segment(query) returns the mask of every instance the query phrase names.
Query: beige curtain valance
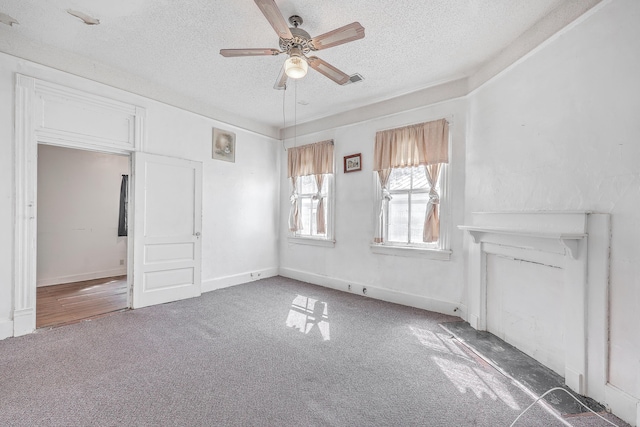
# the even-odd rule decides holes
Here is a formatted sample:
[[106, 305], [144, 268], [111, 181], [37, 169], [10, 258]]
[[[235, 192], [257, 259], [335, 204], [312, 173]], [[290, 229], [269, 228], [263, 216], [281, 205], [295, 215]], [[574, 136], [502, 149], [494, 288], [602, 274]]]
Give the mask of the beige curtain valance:
[[288, 149], [288, 178], [321, 174], [334, 173], [334, 149], [333, 140], [328, 140]]
[[443, 163], [448, 163], [448, 145], [449, 123], [444, 119], [377, 132], [374, 151], [374, 170], [379, 171], [394, 168], [400, 168]]

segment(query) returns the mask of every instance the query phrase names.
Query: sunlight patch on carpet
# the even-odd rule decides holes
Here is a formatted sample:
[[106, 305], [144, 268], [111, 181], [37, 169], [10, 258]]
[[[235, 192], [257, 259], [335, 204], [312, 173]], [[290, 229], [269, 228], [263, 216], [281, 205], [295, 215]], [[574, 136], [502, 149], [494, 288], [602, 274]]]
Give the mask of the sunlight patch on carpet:
[[287, 327], [293, 328], [306, 335], [319, 333], [324, 341], [330, 340], [330, 329], [328, 319], [328, 304], [302, 295], [297, 295], [292, 302], [286, 322]]
[[428, 330], [418, 328], [413, 326], [409, 326], [412, 333], [419, 341], [424, 346], [436, 351], [447, 354], [452, 354], [469, 360], [469, 358], [453, 341], [453, 340], [449, 335], [440, 333], [435, 333]]
[[505, 385], [494, 376], [477, 368], [472, 368], [466, 365], [437, 357], [433, 357], [433, 359], [442, 371], [450, 380], [460, 393], [473, 392], [478, 399], [482, 399], [484, 394], [493, 400], [499, 399], [511, 408], [515, 410], [520, 410], [519, 406]]

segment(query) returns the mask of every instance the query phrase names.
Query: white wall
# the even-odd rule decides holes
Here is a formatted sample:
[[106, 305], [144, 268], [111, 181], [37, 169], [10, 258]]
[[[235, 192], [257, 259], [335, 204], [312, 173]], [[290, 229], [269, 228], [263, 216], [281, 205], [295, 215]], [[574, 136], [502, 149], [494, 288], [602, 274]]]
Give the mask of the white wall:
[[[464, 173], [466, 125], [466, 104], [464, 100], [454, 100], [387, 117], [297, 138], [297, 146], [329, 139], [334, 139], [336, 168], [335, 180], [336, 196], [335, 223], [335, 247], [331, 248], [311, 246], [288, 242], [288, 224], [289, 200], [286, 164], [287, 152], [281, 151], [281, 180], [280, 257], [281, 274], [344, 290], [351, 284], [354, 292], [361, 292], [362, 286], [367, 286], [369, 296], [454, 314], [461, 314], [455, 308], [464, 309], [464, 293], [462, 236], [455, 227], [463, 222]], [[450, 262], [419, 258], [373, 254], [369, 246], [373, 239], [374, 224], [373, 151], [376, 131], [446, 117], [451, 123], [452, 146], [451, 171], [452, 216], [451, 221], [451, 248], [453, 252]], [[343, 156], [362, 152], [362, 171], [343, 174]], [[288, 140], [289, 147], [294, 142]]]
[[38, 286], [72, 282], [127, 274], [127, 237], [118, 237], [119, 200], [122, 175], [129, 175], [129, 157], [44, 145], [38, 145], [38, 155], [37, 276]]
[[[280, 146], [278, 141], [228, 126], [179, 109], [152, 102], [147, 107], [147, 144], [144, 151], [203, 162], [203, 263], [202, 272], [203, 292], [228, 285], [241, 283], [277, 273], [278, 261], [278, 209], [279, 187], [278, 175]], [[235, 163], [212, 159], [212, 127], [228, 130], [236, 133]]]
[[[203, 266], [202, 271], [203, 291], [255, 279], [250, 274], [260, 272], [262, 276], [277, 273], [278, 259], [277, 240], [279, 187], [278, 164], [280, 147], [274, 140], [164, 104], [4, 54], [0, 54], [0, 339], [12, 335], [11, 322], [13, 299], [13, 164], [14, 92], [15, 72], [146, 108], [146, 144], [143, 151], [203, 162]], [[211, 143], [213, 126], [235, 132], [237, 141], [235, 164], [211, 159]]]
[[[546, 43], [524, 59], [470, 95], [470, 121], [466, 170], [466, 212], [512, 210], [585, 210], [611, 214], [612, 231], [610, 285], [610, 383], [630, 397], [640, 397], [640, 275], [640, 167], [640, 77], [640, 2], [633, 0], [616, 0], [603, 3], [573, 26]], [[627, 421], [637, 422], [630, 408], [625, 417]]]

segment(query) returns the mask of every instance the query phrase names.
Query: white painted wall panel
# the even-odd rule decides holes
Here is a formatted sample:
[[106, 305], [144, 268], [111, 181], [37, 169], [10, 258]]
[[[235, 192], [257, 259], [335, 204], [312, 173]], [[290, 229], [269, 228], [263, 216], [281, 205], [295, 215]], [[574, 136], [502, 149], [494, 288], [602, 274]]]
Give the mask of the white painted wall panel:
[[611, 214], [610, 331], [610, 382], [630, 395], [640, 398], [640, 335], [637, 328], [640, 323], [640, 249], [640, 209], [640, 144], [640, 122], [637, 117], [640, 110], [640, 35], [640, 3], [633, 0], [615, 0], [604, 4], [572, 28], [564, 32], [475, 92], [470, 98], [470, 136], [467, 153], [466, 212], [512, 210], [589, 210]]
[[[190, 168], [171, 165], [148, 163], [144, 171], [146, 182], [145, 212], [153, 213], [143, 220], [145, 225], [144, 236], [149, 237], [162, 237], [190, 235], [194, 234], [194, 208], [193, 199], [196, 186], [194, 171]], [[168, 193], [177, 196], [170, 198], [160, 196]], [[188, 217], [191, 221], [184, 221]], [[160, 211], [163, 215], [157, 215]]]
[[194, 252], [195, 248], [193, 243], [176, 243], [172, 244], [150, 244], [145, 246], [145, 257], [144, 264], [150, 264], [162, 262], [169, 260], [192, 260], [194, 257]]
[[486, 259], [487, 267], [487, 330], [564, 376], [565, 372], [564, 323], [564, 279], [562, 269], [496, 255], [488, 254]]
[[36, 120], [36, 126], [43, 130], [52, 130], [92, 138], [98, 137], [109, 141], [115, 145], [133, 146], [134, 110], [130, 114], [120, 111], [116, 111], [102, 106], [87, 104], [87, 99], [77, 100], [72, 98], [45, 92], [38, 95], [36, 100], [38, 116]]
[[193, 284], [194, 280], [194, 272], [193, 268], [181, 268], [181, 269], [153, 272], [146, 272], [144, 275], [144, 292], [183, 286], [189, 286]]

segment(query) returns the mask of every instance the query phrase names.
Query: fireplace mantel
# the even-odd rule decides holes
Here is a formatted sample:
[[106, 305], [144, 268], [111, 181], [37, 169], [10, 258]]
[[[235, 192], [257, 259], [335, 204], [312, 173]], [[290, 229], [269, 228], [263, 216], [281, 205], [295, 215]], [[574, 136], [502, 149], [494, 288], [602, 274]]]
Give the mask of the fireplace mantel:
[[546, 252], [561, 253], [566, 253], [573, 259], [577, 259], [579, 255], [579, 242], [587, 236], [587, 233], [557, 232], [543, 232], [535, 230], [525, 229], [515, 229], [493, 226], [464, 226], [458, 226], [459, 229], [469, 232], [475, 244], [487, 242]]
[[565, 364], [564, 375], [566, 384], [575, 391], [604, 402], [604, 390], [607, 379], [606, 375], [608, 308], [608, 272], [610, 233], [610, 218], [608, 214], [596, 214], [586, 211], [525, 211], [521, 212], [475, 212], [470, 215], [467, 224], [457, 227], [469, 234], [468, 247], [467, 320], [474, 329], [487, 330], [487, 259], [490, 254], [562, 269], [564, 279], [561, 304], [564, 316], [564, 341]]

